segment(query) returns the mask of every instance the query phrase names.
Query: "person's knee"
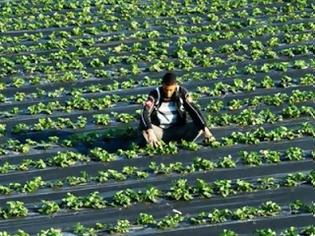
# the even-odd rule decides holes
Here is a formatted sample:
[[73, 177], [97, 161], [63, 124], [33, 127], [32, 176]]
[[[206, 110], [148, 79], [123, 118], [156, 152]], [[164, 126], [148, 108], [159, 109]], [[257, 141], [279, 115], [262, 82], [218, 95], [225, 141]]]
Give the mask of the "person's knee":
[[163, 129], [161, 127], [154, 125], [152, 125], [153, 131], [156, 137], [159, 141], [162, 140], [163, 136]]
[[188, 122], [185, 126], [183, 137], [183, 139], [188, 140], [186, 141], [191, 141], [195, 139], [195, 137], [199, 134], [199, 130], [195, 123], [193, 122]]

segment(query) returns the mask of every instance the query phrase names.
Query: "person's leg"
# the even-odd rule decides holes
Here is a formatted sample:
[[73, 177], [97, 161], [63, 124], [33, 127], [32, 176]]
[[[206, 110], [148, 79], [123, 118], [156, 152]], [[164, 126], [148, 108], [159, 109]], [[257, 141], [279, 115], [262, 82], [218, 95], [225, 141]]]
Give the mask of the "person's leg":
[[195, 124], [194, 122], [188, 122], [181, 130], [179, 135], [183, 138], [182, 139], [189, 141], [193, 141], [195, 139], [198, 134], [200, 130]]
[[136, 131], [136, 136], [135, 143], [141, 147], [144, 147], [146, 144], [146, 139], [145, 139], [142, 131], [139, 127]]
[[172, 141], [179, 141], [182, 139], [189, 141], [191, 141], [195, 139], [199, 132], [199, 130], [196, 125], [192, 122], [189, 122], [184, 125], [177, 125], [169, 128], [165, 130], [163, 139], [167, 142]]
[[[153, 132], [154, 132], [158, 140], [161, 141], [163, 136], [163, 129], [158, 126], [154, 125], [152, 125]], [[147, 143], [148, 141], [148, 136], [146, 132], [144, 131], [143, 130], [142, 135], [144, 138]]]

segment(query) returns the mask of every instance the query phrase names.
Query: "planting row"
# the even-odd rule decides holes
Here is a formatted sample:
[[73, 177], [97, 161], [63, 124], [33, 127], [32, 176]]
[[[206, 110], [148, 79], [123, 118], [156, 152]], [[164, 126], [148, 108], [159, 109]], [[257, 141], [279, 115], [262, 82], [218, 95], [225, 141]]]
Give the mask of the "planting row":
[[[174, 181], [170, 187], [165, 189], [149, 186], [144, 187], [137, 191], [127, 188], [109, 193], [101, 193], [95, 191], [86, 196], [80, 196], [67, 192], [62, 199], [55, 201], [50, 201], [42, 200], [41, 204], [31, 203], [33, 213], [51, 215], [58, 213], [62, 209], [67, 210], [78, 211], [86, 208], [99, 209], [117, 207], [130, 207], [136, 204], [148, 202], [148, 203], [159, 204], [162, 200], [177, 201], [189, 201], [194, 199], [205, 198], [228, 197], [245, 193], [253, 193], [259, 191], [274, 190], [285, 187], [295, 188], [300, 185], [305, 184], [315, 187], [315, 174], [312, 170], [311, 172], [302, 172], [292, 173], [278, 177], [265, 176], [261, 178], [248, 180], [240, 179], [231, 180], [227, 179], [216, 180], [210, 183], [203, 179], [195, 179], [195, 185], [189, 184], [187, 179], [181, 178]], [[23, 202], [19, 201], [7, 201], [8, 208], [18, 208], [23, 209], [19, 215], [6, 214], [7, 210], [2, 210], [1, 215], [3, 219], [15, 217], [27, 217], [30, 210], [25, 207]], [[28, 192], [28, 190], [34, 186], [32, 192], [44, 184], [40, 178], [36, 178], [27, 188], [24, 192]], [[12, 182], [12, 187], [18, 189], [21, 187], [15, 186]], [[15, 207], [16, 203], [19, 207]]]
[[[250, 152], [244, 151], [240, 152], [241, 157], [241, 161], [233, 160], [231, 155], [224, 156], [215, 162], [204, 158], [198, 157], [194, 158], [192, 163], [184, 165], [184, 163], [179, 161], [166, 164], [162, 163], [150, 162], [148, 166], [144, 166], [140, 168], [136, 166], [125, 166], [120, 170], [110, 169], [99, 171], [97, 176], [90, 176], [85, 172], [81, 172], [80, 176], [69, 176], [64, 179], [59, 179], [52, 182], [44, 182], [40, 176], [35, 177], [24, 184], [11, 182], [8, 186], [0, 185], [0, 194], [11, 194], [15, 191], [20, 192], [32, 192], [36, 191], [40, 188], [60, 188], [66, 186], [86, 185], [91, 182], [105, 183], [109, 181], [124, 181], [132, 179], [144, 179], [151, 178], [158, 175], [181, 174], [185, 174], [201, 172], [207, 172], [222, 168], [235, 168], [243, 165], [250, 166], [260, 166], [264, 163], [278, 163], [288, 161], [300, 161], [309, 158], [309, 154], [305, 153], [301, 148], [295, 147], [290, 147], [283, 155], [280, 151], [262, 150], [259, 152]], [[35, 161], [28, 159], [24, 159], [22, 163], [18, 165], [12, 165], [7, 162], [1, 166], [0, 171], [2, 174], [14, 171], [28, 171], [34, 169], [45, 169], [49, 167], [61, 167], [63, 168], [75, 165], [79, 162], [86, 162], [90, 160], [89, 158], [76, 153], [71, 153], [61, 153], [47, 160], [41, 160]], [[91, 159], [98, 161], [109, 161], [110, 154], [103, 155], [107, 152], [98, 148], [96, 148], [90, 151], [95, 156]], [[311, 158], [315, 159], [314, 149], [311, 153]], [[128, 152], [127, 154], [136, 154]], [[77, 159], [73, 159], [74, 155]], [[65, 157], [73, 157], [68, 159]], [[106, 159], [101, 159], [106, 157]]]
[[[285, 22], [289, 19], [300, 19], [304, 17], [311, 17], [312, 15], [311, 9], [304, 9], [303, 11], [296, 9], [292, 6], [291, 12], [280, 20], [276, 16], [281, 7], [274, 7], [272, 12], [264, 12], [273, 9], [271, 8], [262, 8], [256, 11], [256, 15], [252, 17], [251, 21], [247, 20], [245, 14], [251, 14], [244, 9], [237, 11], [232, 11], [225, 15], [221, 14], [220, 16], [213, 13], [206, 15], [206, 13], [196, 13], [200, 15], [191, 17], [183, 16], [177, 16], [176, 19], [171, 17], [161, 19], [156, 19], [154, 23], [151, 19], [144, 19], [128, 21], [99, 24], [92, 26], [85, 25], [82, 27], [70, 27], [67, 29], [61, 29], [52, 31], [34, 32], [28, 32], [22, 35], [12, 36], [6, 35], [0, 40], [7, 46], [12, 46], [7, 43], [14, 43], [17, 45], [23, 45], [22, 40], [28, 40], [27, 45], [30, 48], [14, 46], [19, 49], [25, 51], [36, 50], [36, 45], [40, 44], [40, 48], [44, 46], [54, 47], [58, 45], [52, 44], [54, 43], [47, 44], [48, 38], [52, 41], [59, 38], [64, 39], [64, 43], [68, 41], [71, 43], [87, 43], [88, 45], [94, 42], [106, 42], [124, 40], [136, 39], [141, 40], [141, 33], [146, 33], [150, 27], [155, 29], [151, 35], [150, 33], [148, 38], [156, 37], [155, 33], [160, 31], [167, 35], [178, 34], [184, 34], [191, 26], [191, 30], [196, 31], [197, 27], [208, 25], [221, 18], [220, 27], [214, 26], [219, 29], [226, 23], [232, 22], [231, 26], [235, 28], [241, 26], [234, 21], [242, 22], [243, 27], [244, 26], [258, 25], [258, 23], [268, 15], [270, 22]], [[15, 52], [14, 47], [9, 47], [1, 49], [5, 52]], [[179, 24], [180, 30], [172, 28], [170, 27], [174, 24]], [[122, 28], [129, 28], [122, 33], [121, 32]], [[237, 14], [243, 14], [243, 17], [237, 17]], [[110, 37], [105, 38], [105, 34]], [[47, 35], [46, 36], [47, 32], [51, 34]], [[84, 39], [81, 37], [84, 35]]]
[[[244, 81], [237, 79], [234, 80], [232, 85], [227, 83], [220, 82], [215, 84], [214, 88], [210, 91], [207, 87], [199, 87], [198, 92], [191, 92], [193, 99], [197, 102], [200, 109], [210, 112], [216, 112], [224, 108], [224, 101], [228, 102], [227, 106], [229, 110], [234, 110], [246, 107], [246, 105], [257, 106], [262, 104], [269, 105], [278, 106], [285, 103], [296, 103], [308, 101], [313, 101], [313, 95], [312, 86], [311, 82], [315, 79], [307, 73], [301, 80], [301, 85], [300, 89], [294, 89], [293, 79], [289, 77], [284, 77], [282, 86], [286, 88], [271, 88], [267, 91], [255, 88], [261, 85], [250, 79]], [[81, 94], [83, 93], [77, 92], [72, 97], [68, 96], [68, 99], [61, 98], [57, 98], [53, 101], [43, 102], [44, 101], [37, 102], [35, 101], [30, 103], [26, 102], [3, 106], [3, 115], [12, 118], [19, 115], [32, 115], [45, 114], [52, 115], [56, 112], [61, 112], [57, 116], [66, 115], [62, 113], [72, 113], [78, 111], [102, 111], [106, 113], [113, 112], [128, 113], [129, 110], [134, 112], [137, 108], [141, 109], [141, 106], [147, 98], [148, 94], [141, 94], [124, 97], [116, 95], [99, 95], [94, 98]], [[265, 77], [261, 83], [265, 83], [265, 86], [272, 84], [269, 77]], [[207, 101], [209, 97], [214, 98], [216, 101]], [[124, 118], [118, 117], [118, 120], [124, 121]], [[7, 123], [11, 119], [8, 119], [3, 121]], [[247, 96], [251, 98], [243, 98]], [[283, 83], [286, 79], [286, 84]], [[122, 117], [127, 116], [122, 114]], [[199, 94], [203, 92], [206, 94]]]
[[[211, 55], [211, 57], [223, 56], [228, 53], [234, 55], [234, 60], [239, 61], [250, 58], [253, 60], [268, 58], [276, 58], [284, 55], [295, 56], [300, 54], [312, 52], [314, 49], [312, 45], [313, 33], [303, 32], [304, 31], [295, 33], [276, 36], [268, 37], [264, 36], [259, 40], [244, 40], [244, 44], [240, 39], [233, 43], [227, 43], [220, 46], [213, 43], [191, 43], [195, 40], [191, 38], [187, 47], [188, 38], [184, 37], [178, 39], [175, 46], [170, 46], [172, 42], [159, 43], [155, 41], [151, 41], [143, 50], [140, 43], [136, 44], [137, 46], [129, 47], [121, 44], [117, 53], [118, 45], [114, 49], [106, 47], [108, 51], [103, 49], [93, 50], [93, 48], [84, 50], [92, 51], [88, 54], [78, 55], [82, 50], [79, 53], [71, 52], [70, 56], [66, 50], [62, 50], [46, 55], [38, 55], [37, 57], [33, 54], [16, 56], [15, 58], [11, 56], [2, 58], [2, 64], [10, 68], [11, 72], [19, 69], [28, 70], [33, 66], [33, 72], [38, 71], [37, 67], [56, 65], [59, 70], [64, 71], [59, 65], [64, 64], [77, 65], [77, 69], [82, 69], [90, 67], [97, 69], [102, 68], [106, 65], [110, 66], [127, 64], [132, 66], [131, 74], [135, 76], [141, 72], [139, 65], [149, 61], [153, 58], [158, 56], [168, 59], [177, 58], [182, 65], [184, 60], [191, 60], [203, 66], [212, 65], [215, 61], [206, 58], [201, 55]], [[233, 61], [233, 57], [227, 56], [229, 60]], [[92, 54], [94, 50], [98, 53], [96, 55]], [[214, 49], [211, 45], [215, 46], [219, 49]], [[149, 69], [154, 71], [155, 67]], [[186, 70], [190, 70], [187, 66]]]
[[[75, 24], [84, 29], [84, 26], [89, 29], [83, 33], [95, 35], [101, 33], [98, 31], [109, 31], [108, 27], [104, 26], [98, 30], [91, 31], [87, 25], [80, 25], [80, 17], [81, 11], [92, 14], [90, 20], [96, 17], [98, 21], [107, 20], [106, 25], [112, 26], [119, 23], [131, 31], [133, 29], [142, 30], [145, 25], [140, 23], [144, 16], [147, 23], [160, 25], [164, 21], [172, 20], [175, 15], [178, 18], [176, 22], [181, 23], [187, 22], [200, 23], [200, 19], [207, 17], [208, 20], [213, 20], [219, 17], [226, 20], [236, 18], [256, 17], [266, 15], [270, 16], [280, 11], [285, 15], [294, 14], [296, 10], [303, 10], [302, 13], [307, 11], [311, 4], [297, 4], [278, 2], [279, 4], [272, 2], [251, 2], [249, 6], [246, 6], [247, 2], [243, 4], [227, 4], [219, 2], [210, 9], [204, 7], [205, 1], [194, 4], [185, 2], [185, 7], [171, 3], [173, 9], [166, 9], [167, 5], [160, 2], [143, 4], [137, 3], [136, 6], [141, 8], [135, 9], [135, 6], [126, 4], [123, 6], [121, 1], [111, 2], [99, 1], [95, 3], [87, 2], [73, 2], [67, 3], [58, 1], [57, 7], [47, 3], [41, 6], [43, 4], [32, 4], [27, 7], [8, 2], [2, 9], [1, 14], [2, 16], [10, 19], [14, 13], [20, 16], [31, 14], [39, 18], [37, 23], [48, 17], [45, 24], [41, 27], [49, 28], [49, 21], [59, 20], [60, 14], [68, 16], [75, 17], [79, 16], [79, 21]], [[23, 40], [37, 40], [25, 35], [15, 33], [16, 37]], [[55, 24], [51, 26], [57, 31], [65, 27]], [[131, 11], [125, 11], [122, 15], [122, 7], [132, 7]], [[111, 27], [111, 31], [120, 31], [124, 29], [115, 27]], [[32, 31], [34, 25], [27, 24], [30, 28], [30, 33], [37, 33]], [[135, 13], [132, 17], [134, 21], [130, 22], [131, 13]], [[45, 35], [51, 32], [43, 29]], [[34, 21], [34, 18], [27, 18], [27, 20]], [[187, 17], [188, 12], [193, 17]], [[63, 26], [67, 23], [62, 21]], [[76, 12], [79, 15], [72, 15]], [[3, 29], [4, 32], [10, 29]], [[97, 23], [95, 26], [100, 27]], [[70, 25], [74, 25], [72, 21]], [[2, 35], [10, 35], [9, 33]], [[165, 14], [163, 17], [161, 14]]]
[[[128, 96], [124, 95], [127, 90], [138, 88], [140, 82], [131, 80], [126, 80], [120, 84], [113, 85], [118, 87], [113, 88], [112, 85], [93, 84], [86, 87], [74, 88], [70, 91], [66, 91], [65, 88], [56, 89], [50, 92], [42, 89], [38, 89], [30, 94], [23, 92], [13, 92], [9, 97], [0, 93], [0, 103], [13, 105], [24, 101], [39, 102], [44, 99], [47, 101], [51, 100], [60, 101], [60, 98], [67, 99], [71, 96], [83, 96], [87, 94], [90, 96], [94, 94], [98, 96], [103, 93], [104, 95], [113, 89], [117, 90], [122, 88], [122, 92], [114, 93], [116, 97], [116, 102], [120, 101], [123, 102], [133, 102], [137, 103], [142, 102], [145, 98], [143, 93], [146, 91], [138, 91], [141, 93], [136, 96], [129, 94]], [[306, 73], [297, 77], [293, 77], [285, 75], [274, 79], [267, 75], [261, 79], [253, 78], [249, 78], [243, 79], [237, 78], [226, 81], [227, 82], [205, 81], [201, 80], [194, 85], [188, 85], [197, 93], [205, 94], [209, 96], [219, 96], [223, 93], [230, 93], [254, 91], [259, 88], [265, 88], [269, 89], [275, 87], [289, 87], [295, 85], [314, 85], [314, 75], [310, 73]], [[156, 86], [160, 84], [160, 79], [153, 81], [149, 82], [156, 85]], [[306, 65], [299, 69], [307, 69]], [[233, 70], [237, 70], [235, 66]], [[197, 84], [204, 84], [201, 86]], [[301, 61], [296, 63], [302, 63]], [[5, 89], [3, 92], [6, 93]], [[149, 88], [145, 90], [151, 89]]]
[[[165, 56], [160, 59], [156, 59], [149, 54], [150, 58], [144, 60], [140, 57], [134, 59], [138, 64], [123, 65], [119, 64], [115, 65], [111, 64], [107, 66], [99, 59], [94, 57], [92, 65], [86, 65], [76, 58], [69, 63], [60, 61], [52, 65], [45, 63], [36, 62], [36, 64], [26, 63], [27, 68], [22, 68], [16, 67], [14, 62], [11, 62], [7, 59], [3, 58], [3, 67], [0, 72], [7, 74], [6, 70], [13, 72], [18, 71], [24, 71], [27, 73], [48, 73], [54, 71], [64, 72], [67, 79], [75, 76], [74, 72], [80, 70], [83, 74], [87, 72], [93, 72], [100, 77], [110, 77], [110, 71], [118, 73], [120, 77], [127, 77], [129, 74], [138, 75], [143, 72], [159, 72], [165, 70], [173, 70], [178, 69], [188, 71], [198, 67], [205, 68], [222, 65], [227, 61], [233, 63], [237, 62], [252, 61], [252, 56], [248, 56], [247, 54], [235, 53], [212, 55], [212, 51], [204, 52], [200, 49], [194, 49], [194, 56], [189, 56], [187, 52], [183, 49], [181, 49], [173, 59]], [[313, 45], [303, 45], [306, 47], [299, 46], [289, 49], [282, 49], [279, 54], [275, 51], [266, 50], [266, 52], [262, 51], [253, 50], [255, 62], [271, 59], [283, 59], [305, 55], [312, 55], [313, 49]], [[23, 81], [23, 78], [19, 78], [14, 81], [15, 85]], [[274, 68], [267, 68], [268, 72]], [[239, 41], [240, 47], [244, 47]], [[306, 66], [305, 61], [302, 67]], [[264, 59], [264, 55], [268, 55]], [[301, 65], [293, 65], [298, 67]], [[116, 57], [119, 63], [120, 60]], [[165, 53], [169, 56], [168, 52]], [[288, 65], [284, 67], [288, 68]], [[148, 57], [146, 52], [146, 57]]]
[[[234, 209], [214, 209], [208, 212], [204, 211], [195, 216], [186, 216], [178, 211], [168, 215], [157, 220], [153, 215], [145, 213], [140, 213], [135, 221], [131, 222], [127, 219], [121, 219], [116, 222], [111, 224], [98, 222], [92, 226], [87, 227], [79, 223], [76, 224], [70, 229], [64, 232], [69, 232], [70, 230], [77, 235], [97, 235], [107, 233], [115, 233], [124, 234], [130, 232], [140, 232], [146, 228], [150, 228], [158, 230], [169, 230], [183, 224], [190, 225], [206, 225], [237, 221], [247, 221], [262, 218], [274, 218], [282, 213], [283, 209], [289, 207], [291, 215], [306, 214], [314, 214], [314, 206], [297, 200], [286, 205], [281, 206], [275, 202], [269, 201], [263, 202], [260, 206], [254, 207], [249, 205]], [[311, 225], [298, 229], [295, 227], [291, 227], [282, 231], [281, 236], [293, 236], [302, 235], [309, 236], [313, 235], [315, 231], [315, 227]], [[49, 235], [62, 236], [64, 231], [62, 229], [50, 228], [42, 231], [36, 235], [41, 236], [47, 236]], [[255, 231], [255, 235], [260, 236], [275, 236], [276, 232], [270, 229], [260, 229]], [[238, 234], [231, 230], [224, 230], [219, 236], [237, 236]], [[29, 236], [29, 234], [22, 230], [18, 230], [14, 236]], [[1, 232], [1, 234], [7, 236], [12, 235], [7, 232]]]
[[[250, 144], [256, 144], [262, 141], [277, 141], [285, 139], [292, 139], [305, 136], [314, 136], [314, 128], [312, 123], [305, 122], [298, 128], [290, 128], [283, 126], [275, 126], [273, 130], [267, 131], [262, 127], [255, 130], [253, 129], [248, 129], [249, 131], [242, 132], [240, 131], [233, 131], [230, 135], [226, 135], [226, 132], [222, 132], [224, 133], [223, 137], [210, 143], [212, 147], [226, 146], [235, 145], [239, 143]], [[82, 135], [81, 138], [76, 135], [61, 140], [56, 136], [47, 137], [49, 142], [40, 143], [27, 138], [25, 143], [21, 143], [19, 140], [9, 139], [0, 145], [0, 151], [1, 155], [6, 155], [13, 152], [24, 153], [28, 153], [32, 147], [47, 148], [54, 146], [58, 143], [68, 147], [76, 145], [86, 139], [92, 139], [86, 135]], [[161, 147], [158, 149], [148, 148], [146, 152], [148, 155], [161, 154], [169, 154], [177, 151], [176, 146], [171, 143]], [[119, 128], [107, 130], [108, 139], [116, 135], [134, 138], [134, 129], [126, 128], [118, 130]], [[102, 137], [96, 134], [96, 138]]]
[[[258, 112], [258, 111], [251, 108], [245, 109], [238, 114], [221, 113], [220, 115], [216, 115], [210, 114], [206, 115], [206, 120], [209, 127], [223, 126], [226, 127], [232, 125], [242, 126], [257, 125], [262, 125], [268, 123], [275, 124], [273, 123], [287, 119], [305, 117], [315, 118], [315, 109], [311, 106], [303, 106], [299, 107], [294, 105], [289, 105], [281, 110], [277, 113], [272, 112], [270, 109], [264, 109]], [[11, 132], [15, 134], [19, 134], [42, 131], [53, 130], [90, 129], [97, 128], [92, 124], [109, 126], [113, 125], [120, 125], [115, 122], [130, 123], [139, 119], [139, 114], [134, 115], [127, 113], [112, 113], [112, 116], [104, 114], [93, 115], [93, 120], [89, 121], [87, 117], [81, 116], [77, 117], [77, 120], [72, 120], [69, 118], [58, 118], [54, 120], [50, 118], [41, 118], [31, 126], [24, 123], [20, 123], [14, 126]], [[5, 125], [0, 125], [0, 135], [5, 133]], [[241, 105], [240, 104], [233, 103], [234, 107]]]
[[[75, 56], [72, 60], [73, 62], [69, 64], [60, 62], [57, 63], [57, 68], [55, 69], [51, 66], [41, 66], [40, 60], [46, 61], [46, 57], [39, 56], [37, 57], [33, 55], [30, 59], [36, 62], [34, 65], [33, 62], [29, 62], [26, 56], [22, 56], [21, 62], [25, 61], [24, 62], [25, 66], [25, 71], [28, 73], [34, 73], [36, 70], [41, 71], [45, 74], [50, 74], [58, 69], [58, 71], [79, 70], [81, 75], [86, 77], [90, 70], [84, 70], [84, 65]], [[170, 69], [175, 66], [173, 61], [168, 58], [167, 60], [155, 60], [155, 63], [148, 66], [151, 71], [160, 71], [166, 69]], [[126, 70], [127, 69], [120, 67], [114, 74], [114, 71], [111, 72], [101, 69], [94, 68], [90, 66], [93, 70], [95, 75], [98, 77], [110, 77], [110, 74], [114, 75], [115, 74], [122, 76], [126, 75], [130, 72]], [[5, 59], [4, 57], [2, 63], [3, 67], [1, 70], [2, 74], [5, 75], [10, 74], [16, 72], [15, 66], [15, 62]], [[177, 66], [190, 70], [192, 62], [187, 53], [179, 53], [179, 59], [181, 63]], [[201, 55], [197, 48], [195, 48], [194, 53], [199, 59], [196, 61], [201, 61], [206, 60], [206, 65], [211, 64], [215, 65], [223, 60], [219, 57], [211, 57], [214, 59], [208, 60], [200, 58]], [[128, 60], [132, 65], [130, 67], [130, 71], [134, 71], [137, 74], [141, 72], [138, 63], [135, 64], [135, 60], [139, 61], [140, 58], [134, 58], [132, 60]], [[71, 72], [64, 75], [64, 80], [75, 79], [75, 75]], [[296, 37], [291, 37], [291, 39], [288, 39], [291, 43], [298, 42], [304, 38]], [[112, 64], [122, 61], [116, 57], [118, 56], [112, 56], [113, 62], [109, 63], [111, 64], [109, 68], [113, 68]], [[182, 46], [188, 39], [183, 38], [181, 43], [179, 43], [179, 49], [183, 51], [184, 50]], [[156, 52], [152, 51], [153, 55], [145, 61], [152, 61], [155, 57]], [[232, 50], [238, 50], [237, 47], [241, 49], [243, 44], [239, 42], [235, 44], [236, 49]], [[260, 57], [258, 51], [261, 50], [259, 44], [255, 46], [255, 42], [254, 45], [257, 49], [256, 56]], [[231, 54], [235, 56], [229, 59], [234, 60], [243, 60], [242, 58], [236, 59], [239, 57], [233, 53]], [[157, 45], [153, 43], [153, 49], [149, 50], [153, 50], [155, 49], [161, 51]], [[92, 65], [100, 66], [102, 65], [101, 61], [97, 62], [97, 61]], [[275, 52], [271, 51], [270, 58], [274, 58]], [[293, 51], [288, 50], [285, 54], [292, 55]], [[297, 53], [302, 53], [303, 49], [299, 48], [301, 49], [297, 49]], [[299, 25], [295, 30], [300, 30], [302, 25]], [[274, 41], [272, 42], [276, 45], [280, 42]], [[306, 34], [302, 37], [307, 37], [308, 34]], [[60, 54], [68, 54], [69, 53], [65, 52]], [[60, 75], [57, 75], [52, 78], [56, 77], [60, 77]], [[60, 60], [60, 56], [58, 56], [58, 61]], [[122, 51], [121, 46], [119, 51]], [[312, 26], [306, 26], [311, 28]], [[159, 55], [162, 52], [158, 52]], [[133, 68], [135, 69], [131, 70]]]

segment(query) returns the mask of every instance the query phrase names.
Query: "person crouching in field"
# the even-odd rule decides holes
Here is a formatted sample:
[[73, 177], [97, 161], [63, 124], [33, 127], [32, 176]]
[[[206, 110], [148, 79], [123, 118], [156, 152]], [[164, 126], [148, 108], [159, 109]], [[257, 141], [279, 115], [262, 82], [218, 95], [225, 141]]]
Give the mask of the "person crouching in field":
[[[176, 79], [176, 74], [169, 72], [163, 76], [161, 86], [154, 89], [148, 94], [148, 97], [144, 104], [142, 113], [140, 119], [138, 137], [139, 143], [144, 144], [146, 143], [155, 147], [159, 146], [162, 140], [165, 142], [174, 141], [178, 141], [181, 139], [192, 141], [201, 134], [203, 134], [206, 142], [216, 140], [206, 125], [205, 119], [197, 107], [193, 104], [191, 95], [183, 86], [179, 85]], [[192, 122], [187, 122], [187, 113], [191, 116]]]

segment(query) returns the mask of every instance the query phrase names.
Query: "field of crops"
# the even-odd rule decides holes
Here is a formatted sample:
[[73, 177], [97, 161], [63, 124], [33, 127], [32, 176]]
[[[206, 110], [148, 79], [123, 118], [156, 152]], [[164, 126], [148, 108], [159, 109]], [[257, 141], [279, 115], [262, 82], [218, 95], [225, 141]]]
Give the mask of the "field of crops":
[[[315, 89], [315, 2], [311, 0], [166, 0], [0, 0], [0, 235], [38, 235], [42, 236], [77, 235], [85, 236], [115, 234], [142, 235], [220, 235], [224, 236], [245, 235], [274, 236], [315, 235]], [[200, 108], [217, 140], [205, 145], [200, 139], [196, 143], [185, 141], [168, 143], [159, 148], [139, 147], [134, 142], [141, 112], [149, 91], [159, 85], [165, 71], [174, 71], [182, 85], [192, 93], [195, 104]]]

